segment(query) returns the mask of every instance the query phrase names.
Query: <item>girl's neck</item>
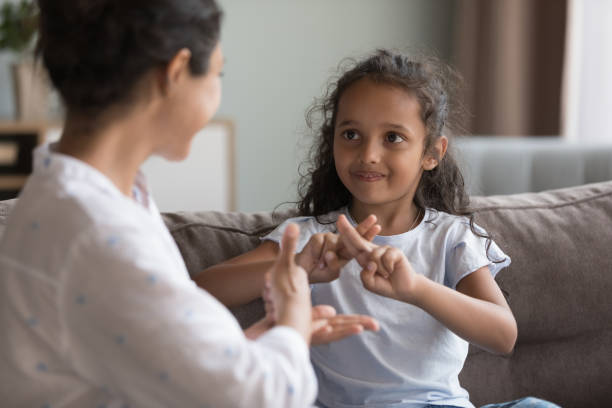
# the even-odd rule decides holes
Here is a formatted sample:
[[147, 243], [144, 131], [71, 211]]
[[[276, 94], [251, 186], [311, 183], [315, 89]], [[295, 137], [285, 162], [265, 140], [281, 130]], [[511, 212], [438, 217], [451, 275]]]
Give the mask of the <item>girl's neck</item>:
[[354, 220], [358, 223], [362, 221], [371, 214], [377, 215], [377, 222], [381, 227], [380, 235], [386, 236], [402, 234], [416, 227], [420, 222], [425, 213], [412, 201], [400, 201], [391, 203], [377, 204], [367, 204], [354, 201], [349, 207], [349, 211]]
[[139, 169], [143, 162], [148, 158], [151, 153], [150, 147], [143, 135], [147, 133], [142, 121], [135, 117], [106, 122], [108, 123], [102, 127], [95, 121], [87, 123], [86, 119], [70, 117], [66, 121], [62, 135], [56, 150], [60, 153], [72, 156], [92, 166], [109, 178], [121, 192], [127, 196], [131, 196], [133, 184]]

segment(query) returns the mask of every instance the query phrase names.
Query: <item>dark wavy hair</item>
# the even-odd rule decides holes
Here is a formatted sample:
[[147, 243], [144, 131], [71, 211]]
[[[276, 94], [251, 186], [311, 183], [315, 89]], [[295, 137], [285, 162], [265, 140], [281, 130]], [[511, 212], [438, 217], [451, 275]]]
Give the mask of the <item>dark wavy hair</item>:
[[210, 57], [219, 40], [222, 12], [214, 0], [37, 0], [40, 11], [37, 55], [41, 56], [50, 78], [69, 112], [84, 113], [95, 116], [111, 106], [131, 102], [136, 85], [144, 74], [154, 68], [165, 66], [182, 47], [191, 51], [190, 70], [192, 74], [199, 75], [207, 72]]
[[[350, 204], [352, 199], [351, 194], [341, 181], [336, 171], [333, 153], [334, 134], [339, 101], [344, 92], [358, 80], [365, 78], [378, 83], [391, 85], [405, 90], [416, 97], [421, 107], [421, 117], [426, 129], [423, 154], [438, 155], [434, 148], [435, 143], [442, 135], [459, 134], [464, 132], [463, 124], [467, 115], [467, 111], [457, 97], [462, 79], [452, 68], [433, 57], [410, 57], [384, 49], [380, 49], [362, 61], [346, 60], [342, 65], [348, 65], [337, 79], [331, 81], [323, 98], [316, 101], [307, 113], [307, 124], [315, 135], [315, 142], [311, 148], [306, 171], [300, 171], [298, 211], [300, 215], [313, 216], [323, 222], [319, 217]], [[424, 171], [414, 197], [415, 204], [422, 209], [429, 208], [434, 210], [467, 217], [473, 234], [487, 239], [487, 254], [491, 244], [491, 237], [474, 227], [474, 213], [469, 208], [469, 199], [462, 174], [450, 151], [448, 151], [433, 170]]]

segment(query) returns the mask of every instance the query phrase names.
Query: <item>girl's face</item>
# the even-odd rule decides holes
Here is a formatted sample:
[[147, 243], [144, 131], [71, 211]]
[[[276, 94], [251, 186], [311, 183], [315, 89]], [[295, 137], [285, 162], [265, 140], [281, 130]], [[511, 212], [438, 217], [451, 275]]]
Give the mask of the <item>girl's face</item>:
[[333, 151], [336, 169], [338, 175], [353, 197], [352, 205], [372, 210], [371, 206], [383, 205], [391, 203], [411, 205], [423, 170], [430, 169], [431, 159], [423, 155], [426, 132], [425, 126], [420, 116], [421, 108], [417, 99], [401, 88], [385, 84], [378, 84], [367, 78], [363, 78], [351, 85], [343, 93], [339, 101], [336, 118]]
[[164, 129], [163, 134], [167, 135], [160, 144], [157, 153], [171, 160], [181, 160], [187, 157], [194, 135], [208, 123], [219, 107], [221, 96], [221, 74], [223, 66], [223, 56], [220, 45], [217, 45], [210, 57], [209, 68], [206, 74], [200, 75], [191, 75], [188, 63], [188, 59], [177, 74], [178, 78], [175, 82], [162, 108], [160, 124]]

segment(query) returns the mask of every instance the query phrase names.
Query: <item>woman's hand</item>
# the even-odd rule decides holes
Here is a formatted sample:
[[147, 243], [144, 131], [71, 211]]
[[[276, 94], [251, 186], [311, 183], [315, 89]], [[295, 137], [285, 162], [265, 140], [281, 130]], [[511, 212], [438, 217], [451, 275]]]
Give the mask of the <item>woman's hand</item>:
[[318, 345], [325, 344], [340, 340], [353, 335], [358, 334], [365, 330], [378, 331], [380, 326], [375, 319], [369, 316], [361, 315], [337, 315], [335, 309], [328, 305], [318, 305], [313, 307], [312, 312], [312, 330], [311, 345]]
[[[329, 282], [338, 278], [341, 270], [353, 257], [345, 246], [342, 236], [330, 232], [328, 233], [319, 233], [313, 235], [300, 253], [296, 255], [295, 262], [307, 271], [311, 283]], [[380, 227], [376, 222], [376, 217], [372, 214], [359, 224], [355, 229], [362, 238], [367, 241], [371, 241], [380, 231]]]
[[[316, 345], [325, 344], [339, 340], [352, 335], [360, 333], [365, 330], [375, 331], [379, 331], [379, 324], [375, 319], [369, 316], [361, 315], [337, 315], [335, 310], [332, 306], [326, 305], [318, 305], [311, 308], [311, 344]], [[257, 337], [275, 325], [275, 306], [271, 296], [271, 283], [268, 278], [265, 283], [262, 296], [266, 314], [264, 318], [245, 330], [245, 334], [248, 338], [253, 339]]]
[[[317, 305], [312, 308], [311, 337], [311, 345], [316, 345], [325, 344], [340, 340], [349, 336], [360, 333], [365, 330], [378, 331], [380, 326], [377, 321], [371, 317], [362, 315], [337, 315], [335, 309], [328, 305]], [[273, 314], [269, 312], [269, 308], [266, 300], [266, 316], [248, 328], [244, 332], [246, 337], [252, 340], [256, 339], [274, 326], [274, 321]]]
[[274, 263], [266, 275], [268, 295], [272, 310], [272, 314], [277, 325], [291, 326], [299, 332], [307, 343], [310, 341], [311, 331], [311, 306], [310, 293], [307, 274], [303, 268], [295, 264], [294, 255], [299, 235], [299, 227], [294, 224], [289, 224], [283, 233], [281, 248]]

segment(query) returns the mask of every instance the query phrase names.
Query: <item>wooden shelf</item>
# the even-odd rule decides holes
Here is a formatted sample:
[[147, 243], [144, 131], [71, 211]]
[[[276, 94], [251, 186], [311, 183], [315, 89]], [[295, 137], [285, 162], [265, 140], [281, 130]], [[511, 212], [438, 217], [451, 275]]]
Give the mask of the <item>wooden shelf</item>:
[[32, 163], [31, 153], [31, 149], [47, 140], [52, 136], [60, 131], [62, 126], [59, 121], [22, 121], [0, 120], [0, 148], [4, 149], [0, 153], [0, 197], [4, 198], [12, 197], [19, 192], [27, 180]]
[[0, 175], [0, 190], [17, 190], [21, 189], [27, 180], [28, 175]]

